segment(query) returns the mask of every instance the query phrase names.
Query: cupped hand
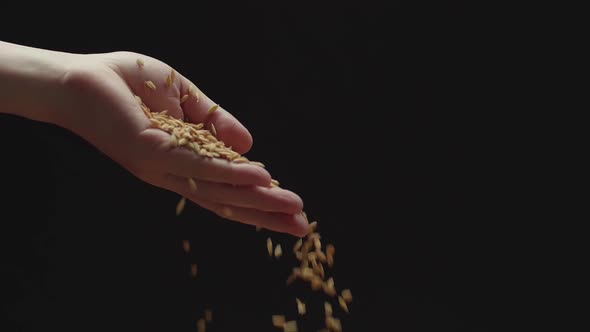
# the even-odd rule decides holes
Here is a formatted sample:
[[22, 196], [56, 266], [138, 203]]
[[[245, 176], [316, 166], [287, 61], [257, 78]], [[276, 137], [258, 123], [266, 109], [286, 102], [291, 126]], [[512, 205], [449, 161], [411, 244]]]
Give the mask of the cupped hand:
[[[165, 63], [149, 56], [130, 52], [114, 52], [101, 54], [82, 55], [71, 66], [62, 79], [70, 97], [64, 104], [64, 115], [60, 124], [82, 137], [143, 181], [167, 190], [173, 191], [224, 218], [280, 232], [301, 236], [307, 232], [308, 223], [302, 213], [303, 203], [300, 197], [293, 192], [270, 185], [272, 177], [265, 168], [245, 163], [232, 163], [226, 160], [200, 156], [188, 149], [173, 146], [168, 133], [152, 127], [135, 96], [139, 96], [144, 104], [156, 113], [167, 109], [167, 114], [179, 119], [194, 123], [210, 122], [215, 126], [218, 139], [240, 154], [246, 153], [252, 146], [252, 137], [246, 128], [234, 117], [220, 106], [213, 114], [208, 112], [215, 103], [192, 82]], [[195, 180], [197, 190], [192, 190], [188, 178]], [[181, 104], [181, 97], [188, 96]]]

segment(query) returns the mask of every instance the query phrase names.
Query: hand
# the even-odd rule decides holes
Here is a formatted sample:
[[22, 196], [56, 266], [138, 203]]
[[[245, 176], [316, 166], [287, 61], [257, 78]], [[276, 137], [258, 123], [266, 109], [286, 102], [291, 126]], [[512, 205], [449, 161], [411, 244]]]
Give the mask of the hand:
[[[174, 71], [170, 66], [149, 56], [128, 52], [114, 52], [102, 54], [81, 55], [71, 64], [62, 81], [70, 97], [64, 105], [64, 111], [58, 124], [69, 129], [83, 138], [145, 182], [172, 191], [225, 218], [275, 231], [301, 236], [307, 232], [308, 222], [302, 214], [303, 203], [300, 197], [290, 191], [270, 186], [272, 176], [262, 167], [246, 164], [236, 164], [221, 159], [202, 157], [187, 149], [172, 147], [169, 133], [152, 127], [134, 95], [138, 95], [152, 112], [168, 111], [168, 115], [194, 123], [211, 122], [216, 127], [217, 138], [240, 154], [246, 153], [252, 147], [252, 138], [246, 128], [228, 112], [221, 107], [209, 116], [208, 111], [215, 103], [194, 86], [190, 90], [197, 91], [199, 99], [192, 95], [181, 104], [180, 97], [189, 94], [190, 81], [176, 71], [174, 79], [168, 87], [165, 80]], [[188, 178], [194, 179], [198, 189], [192, 192]], [[149, 88], [145, 81], [151, 81], [156, 89]]]

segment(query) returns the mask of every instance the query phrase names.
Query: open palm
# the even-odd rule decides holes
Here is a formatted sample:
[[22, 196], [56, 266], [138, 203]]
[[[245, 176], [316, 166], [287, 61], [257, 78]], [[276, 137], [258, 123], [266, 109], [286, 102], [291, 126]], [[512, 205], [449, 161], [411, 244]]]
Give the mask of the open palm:
[[[307, 222], [302, 213], [303, 204], [301, 198], [291, 191], [271, 186], [271, 176], [264, 168], [247, 164], [238, 164], [215, 158], [204, 158], [187, 149], [172, 147], [169, 134], [152, 127], [149, 120], [142, 111], [135, 96], [139, 97], [152, 111], [159, 112], [165, 110], [173, 117], [194, 123], [214, 123], [218, 139], [240, 154], [246, 153], [252, 146], [252, 137], [245, 127], [222, 107], [210, 115], [207, 111], [216, 104], [185, 77], [163, 62], [145, 55], [129, 52], [114, 52], [82, 56], [63, 79], [74, 98], [62, 125], [76, 133], [145, 182], [177, 193], [225, 218], [299, 236], [307, 232]], [[187, 178], [193, 178], [198, 189], [192, 190]]]

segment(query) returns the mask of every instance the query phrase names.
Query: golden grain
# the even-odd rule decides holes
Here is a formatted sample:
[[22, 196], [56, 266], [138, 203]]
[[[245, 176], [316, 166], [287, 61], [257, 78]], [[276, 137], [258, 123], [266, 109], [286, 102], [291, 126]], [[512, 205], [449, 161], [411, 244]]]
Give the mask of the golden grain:
[[191, 263], [191, 275], [192, 277], [196, 277], [197, 275], [197, 265], [193, 263], [192, 265]]
[[144, 82], [145, 86], [152, 90], [156, 90], [156, 85], [150, 80]]
[[197, 321], [197, 331], [200, 332], [206, 332], [206, 323], [205, 319], [202, 318]]
[[302, 247], [303, 241], [301, 238], [295, 243], [293, 250], [295, 252], [296, 252]]
[[330, 316], [329, 316], [325, 318], [325, 322], [326, 326], [330, 331], [337, 332], [341, 332], [342, 330], [341, 324], [340, 320]]
[[283, 315], [274, 315], [273, 314], [272, 319], [273, 326], [280, 328], [283, 328], [285, 324], [285, 316]]
[[191, 252], [190, 251], [190, 241], [188, 240], [183, 240], [182, 242], [183, 250], [187, 253]]
[[145, 62], [140, 58], [139, 57], [136, 61], [136, 62], [140, 68], [144, 66], [145, 64]]
[[213, 318], [212, 319], [213, 315], [212, 317], [212, 311], [210, 309], [206, 309], [204, 312], [204, 317], [207, 322], [211, 322]]
[[277, 244], [274, 251], [274, 255], [276, 258], [280, 258], [282, 255], [282, 249], [280, 245], [281, 244]]
[[332, 316], [333, 312], [333, 309], [330, 303], [326, 301], [325, 303], [324, 301], [324, 306], [325, 316]]
[[274, 187], [279, 187], [280, 184], [279, 181], [275, 180], [276, 179], [272, 179], [271, 182], [271, 186]]
[[308, 234], [312, 234], [316, 230], [317, 226], [317, 221], [313, 221], [315, 222], [310, 223], [308, 227], [309, 231], [308, 229]]
[[344, 300], [348, 303], [352, 302], [352, 293], [350, 289], [344, 289], [341, 291], [341, 295]]
[[182, 212], [185, 206], [186, 202], [186, 198], [184, 197], [182, 197], [177, 204], [176, 209], [176, 215], [179, 216]]
[[214, 136], [217, 136], [217, 132], [215, 127], [213, 123], [210, 124], [211, 128], [211, 132], [212, 132]]
[[341, 297], [343, 296], [338, 296], [338, 301], [340, 306], [344, 311], [348, 313], [349, 311], [348, 307], [345, 300]]
[[197, 185], [194, 179], [192, 178], [188, 178], [189, 186], [191, 192], [196, 192], [197, 190]]
[[297, 322], [293, 320], [294, 321], [290, 321], [286, 322], [285, 323], [283, 327], [284, 332], [298, 332], [297, 323]]
[[298, 298], [296, 298], [297, 308], [299, 315], [305, 315], [306, 311], [306, 307], [305, 303], [304, 303]]
[[210, 107], [207, 113], [210, 114], [214, 113], [219, 107], [219, 105], [218, 104], [214, 104], [214, 105]]
[[183, 104], [189, 97], [188, 93], [187, 95], [182, 96], [182, 98], [180, 100], [180, 104]]
[[267, 239], [267, 249], [270, 257], [271, 256], [273, 255], [273, 245], [272, 240], [269, 236]]

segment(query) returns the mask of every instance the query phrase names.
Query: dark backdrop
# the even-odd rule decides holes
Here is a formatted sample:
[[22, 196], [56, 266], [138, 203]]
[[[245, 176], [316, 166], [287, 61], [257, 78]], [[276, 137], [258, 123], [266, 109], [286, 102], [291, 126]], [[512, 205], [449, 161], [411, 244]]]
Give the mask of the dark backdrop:
[[[176, 68], [247, 125], [256, 142], [248, 157], [262, 161], [281, 184], [302, 196], [310, 219], [318, 220], [325, 242], [334, 242], [338, 253], [334, 274], [337, 287], [352, 289], [354, 297], [349, 316], [339, 313], [346, 331], [478, 331], [507, 330], [503, 323], [510, 315], [509, 301], [502, 284], [509, 272], [500, 268], [498, 226], [487, 185], [495, 180], [488, 160], [480, 159], [481, 101], [474, 100], [478, 80], [489, 64], [476, 58], [477, 16], [461, 1], [444, 1], [432, 6], [396, 4], [320, 7], [303, 5], [214, 5], [196, 2], [194, 9], [177, 2], [170, 11], [148, 3], [131, 11], [99, 10], [89, 3], [86, 14], [43, 15], [27, 21], [35, 24], [30, 30], [6, 26], [0, 34], [2, 40], [56, 50], [85, 53], [130, 50], [154, 56]], [[265, 255], [265, 238], [270, 235], [289, 249], [293, 239], [224, 220], [191, 204], [180, 218], [173, 215], [178, 196], [141, 182], [85, 142], [60, 128], [9, 116], [0, 117], [2, 215], [1, 274], [8, 279], [0, 287], [2, 312], [11, 331], [71, 330], [148, 331], [195, 331], [195, 321], [207, 306], [215, 312], [210, 331], [273, 331], [270, 315], [284, 313], [295, 319], [295, 295], [308, 302], [309, 317], [300, 319], [301, 331], [318, 331], [324, 298], [300, 288], [285, 288], [284, 281], [293, 262], [286, 258], [276, 263]], [[199, 262], [199, 280], [189, 279], [188, 263]], [[193, 252], [185, 256], [180, 245], [181, 237], [192, 240]]]

